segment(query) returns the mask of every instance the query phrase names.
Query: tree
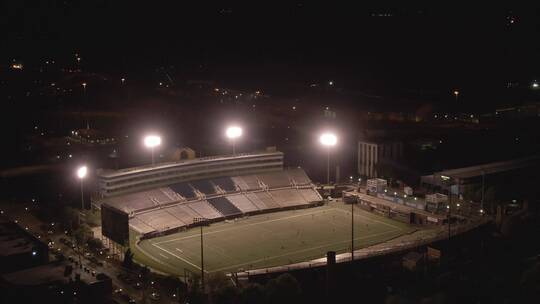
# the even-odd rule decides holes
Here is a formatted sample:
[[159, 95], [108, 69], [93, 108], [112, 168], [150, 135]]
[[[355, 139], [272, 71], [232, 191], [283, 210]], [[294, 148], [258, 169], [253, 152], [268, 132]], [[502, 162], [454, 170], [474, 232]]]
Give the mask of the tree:
[[235, 286], [231, 284], [230, 285], [224, 286], [215, 291], [213, 297], [213, 303], [218, 304], [228, 304], [237, 303], [238, 301], [239, 292], [236, 286]]
[[259, 284], [255, 283], [252, 283], [243, 288], [240, 293], [239, 298], [239, 304], [245, 304], [260, 303], [262, 298], [263, 299], [265, 294], [265, 290], [263, 286]]
[[209, 274], [207, 277], [206, 283], [207, 291], [211, 294], [216, 291], [220, 289], [228, 286], [232, 284], [231, 283], [230, 279], [222, 272], [217, 272], [215, 273]]
[[78, 246], [84, 246], [86, 243], [89, 237], [91, 236], [92, 232], [89, 226], [85, 224], [81, 224], [74, 232], [74, 236]]
[[62, 209], [61, 216], [61, 220], [64, 228], [67, 230], [73, 231], [74, 229], [78, 227], [78, 216], [79, 216], [76, 210], [75, 211], [72, 207], [66, 206]]
[[133, 258], [134, 254], [131, 251], [129, 247], [124, 254], [123, 266], [129, 269], [131, 269], [133, 265]]
[[103, 248], [103, 243], [100, 239], [94, 238], [89, 238], [87, 242], [90, 248], [95, 249], [99, 249]]
[[269, 281], [266, 286], [266, 292], [268, 303], [281, 303], [296, 303], [299, 301], [301, 293], [301, 289], [296, 279], [292, 275], [285, 273], [272, 280]]

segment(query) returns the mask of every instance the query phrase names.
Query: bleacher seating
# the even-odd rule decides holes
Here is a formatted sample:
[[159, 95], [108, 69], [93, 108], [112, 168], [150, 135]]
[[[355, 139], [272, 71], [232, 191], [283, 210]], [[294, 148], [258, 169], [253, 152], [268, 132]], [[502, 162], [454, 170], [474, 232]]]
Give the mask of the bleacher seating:
[[149, 226], [153, 227], [157, 230], [165, 230], [174, 228], [186, 225], [178, 219], [164, 210], [158, 209], [136, 215], [136, 218]]
[[181, 182], [181, 183], [174, 184], [169, 186], [172, 190], [179, 194], [188, 200], [193, 199], [196, 197], [195, 193], [193, 189], [189, 184], [185, 182]]
[[279, 190], [274, 190], [269, 192], [270, 194], [274, 199], [277, 203], [284, 207], [288, 207], [300, 205], [303, 205], [307, 203], [304, 199], [296, 189], [281, 189]]
[[246, 193], [245, 195], [249, 200], [251, 202], [260, 210], [270, 209], [269, 208], [255, 193]]
[[[129, 225], [135, 230], [143, 234], [166, 230], [191, 225], [194, 218], [220, 219], [260, 211], [307, 205], [307, 204], [321, 201], [322, 197], [311, 186], [311, 181], [302, 169], [295, 169], [283, 171], [232, 177], [220, 177], [211, 179], [177, 183], [170, 186], [108, 198], [104, 202], [131, 215], [130, 216]], [[196, 196], [200, 193], [214, 196], [206, 200], [201, 200]], [[260, 187], [265, 185], [269, 188], [264, 190]], [[225, 194], [220, 192], [225, 190]]]
[[242, 212], [225, 197], [218, 197], [216, 198], [208, 199], [208, 202], [222, 214], [226, 217], [231, 216], [240, 215]]
[[154, 228], [149, 226], [141, 221], [137, 218], [136, 217], [129, 220], [129, 224], [133, 229], [142, 234], [150, 233], [151, 232], [155, 231], [155, 229]]
[[134, 193], [121, 196], [108, 198], [105, 202], [112, 206], [113, 206], [127, 213], [136, 212], [142, 210], [146, 210], [150, 209], [155, 208], [156, 204], [150, 198], [145, 191], [143, 192]]
[[156, 189], [152, 190], [146, 191], [146, 195], [154, 202], [158, 203], [159, 205], [166, 204], [172, 201], [170, 197], [165, 194], [161, 189]]
[[198, 202], [193, 202], [188, 204], [188, 206], [201, 216], [201, 217], [209, 219], [211, 219], [220, 218], [224, 216], [215, 209], [206, 201], [196, 201]]
[[233, 180], [229, 177], [218, 177], [220, 178], [215, 178], [211, 180], [214, 184], [218, 186], [223, 190], [227, 192], [233, 192], [237, 191], [236, 186]]
[[200, 217], [202, 217], [194, 212], [190, 212], [187, 210], [191, 210], [191, 209], [182, 205], [175, 205], [177, 206], [168, 207], [164, 209], [162, 209], [166, 211], [181, 221], [186, 225], [189, 225], [193, 223], [193, 218]]
[[171, 201], [179, 201], [184, 199], [184, 198], [174, 191], [168, 187], [163, 187], [159, 189], [165, 194], [165, 195], [171, 199]]
[[273, 198], [265, 191], [261, 191], [263, 192], [256, 192], [255, 194], [257, 197], [259, 199], [266, 205], [268, 209], [280, 208], [281, 206], [273, 200]]
[[301, 194], [308, 203], [317, 202], [318, 202], [322, 201], [322, 197], [313, 189], [311, 188], [307, 188], [305, 189], [299, 189], [300, 194]]
[[300, 169], [290, 169], [292, 170], [287, 170], [286, 172], [291, 179], [293, 179], [296, 185], [306, 185], [311, 184], [311, 180], [309, 178], [306, 174], [304, 170]]
[[241, 176], [233, 177], [233, 179], [238, 186], [244, 191], [249, 191], [256, 190], [260, 189], [260, 185], [255, 175], [244, 175], [246, 176]]
[[236, 195], [231, 195], [227, 196], [227, 199], [234, 205], [244, 213], [252, 212], [254, 211], [258, 211], [259, 209], [243, 194], [234, 194]]
[[215, 188], [212, 183], [208, 180], [199, 180], [195, 181], [191, 181], [190, 183], [194, 188], [207, 195], [215, 194], [216, 192]]
[[289, 176], [284, 172], [286, 171], [280, 171], [276, 172], [271, 172], [257, 175], [258, 179], [268, 186], [269, 189], [276, 188], [286, 187], [291, 185], [291, 183], [289, 179]]

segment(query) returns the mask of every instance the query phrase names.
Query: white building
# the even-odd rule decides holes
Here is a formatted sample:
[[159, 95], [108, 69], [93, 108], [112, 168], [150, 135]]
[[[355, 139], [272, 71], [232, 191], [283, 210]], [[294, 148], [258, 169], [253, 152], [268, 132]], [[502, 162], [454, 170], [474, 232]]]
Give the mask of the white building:
[[358, 173], [360, 176], [373, 177], [378, 177], [380, 173], [378, 169], [379, 164], [387, 163], [397, 160], [403, 156], [403, 144], [400, 142], [378, 142], [362, 141], [362, 140], [358, 142]]
[[218, 156], [198, 158], [173, 162], [116, 170], [106, 170], [100, 169], [97, 171], [98, 183], [98, 192], [101, 197], [106, 197], [149, 189], [184, 181], [196, 180], [222, 176], [232, 176], [277, 171], [283, 170], [283, 152], [261, 152], [259, 153], [251, 153], [223, 156]]

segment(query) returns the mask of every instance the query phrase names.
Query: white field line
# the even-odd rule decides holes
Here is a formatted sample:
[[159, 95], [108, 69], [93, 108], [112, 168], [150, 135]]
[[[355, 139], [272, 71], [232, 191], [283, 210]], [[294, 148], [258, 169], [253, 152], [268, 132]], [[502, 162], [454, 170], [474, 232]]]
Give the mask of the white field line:
[[[243, 263], [228, 266], [212, 270], [210, 271], [219, 271], [227, 269], [230, 269], [234, 267], [245, 265], [257, 263], [257, 262], [270, 260], [287, 256], [302, 252], [307, 251], [318, 249], [343, 243], [347, 243], [351, 240], [345, 240], [343, 241], [335, 242], [308, 248], [289, 252], [285, 254], [279, 255], [274, 255], [267, 258], [263, 258]], [[358, 240], [367, 239], [378, 236], [390, 233], [396, 232], [396, 230], [391, 230], [393, 231], [388, 231], [381, 233], [376, 234], [372, 234], [367, 236], [355, 238], [354, 240]], [[397, 229], [400, 230], [402, 229]]]
[[167, 257], [167, 256], [160, 253], [158, 254], [166, 259], [169, 259], [169, 257]]
[[[261, 225], [262, 224], [273, 222], [285, 220], [298, 217], [302, 217], [314, 214], [322, 213], [324, 212], [333, 210], [338, 208], [334, 208], [326, 210], [321, 210], [316, 212], [297, 215], [294, 215], [286, 217], [259, 222], [254, 223], [250, 224], [242, 225], [238, 227], [233, 227], [220, 230], [218, 230], [207, 232], [204, 233], [205, 236], [208, 235], [224, 232], [233, 230], [244, 229], [245, 227]], [[201, 236], [198, 234], [188, 236], [179, 238], [177, 238], [163, 241], [154, 243], [155, 244], [161, 244], [178, 241], [181, 240], [188, 239]], [[398, 227], [393, 227], [396, 228]]]
[[[170, 252], [169, 250], [165, 249], [158, 245], [154, 243], [152, 243], [152, 245], [177, 258], [198, 269], [198, 270], [202, 269], [200, 267], [195, 264], [194, 264], [187, 260], [179, 256], [174, 253]], [[205, 272], [207, 272], [206, 270]]]

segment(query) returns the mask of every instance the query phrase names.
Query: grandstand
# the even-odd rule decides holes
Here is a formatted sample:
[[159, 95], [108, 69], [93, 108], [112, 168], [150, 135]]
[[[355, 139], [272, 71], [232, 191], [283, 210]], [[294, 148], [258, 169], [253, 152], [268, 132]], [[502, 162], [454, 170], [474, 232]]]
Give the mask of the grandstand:
[[237, 216], [242, 214], [242, 212], [225, 197], [216, 197], [218, 198], [213, 198], [208, 200], [209, 203], [225, 217]]
[[[133, 193], [110, 195], [100, 200], [93, 201], [94, 206], [100, 208], [103, 203], [109, 207], [128, 215], [128, 225], [143, 237], [151, 237], [165, 233], [177, 231], [181, 228], [194, 226], [194, 218], [204, 218], [210, 221], [215, 221], [252, 214], [312, 206], [322, 201], [322, 199], [305, 173], [302, 169], [295, 169], [268, 172], [264, 170], [252, 174], [212, 176], [207, 178], [171, 182], [152, 189], [141, 190]], [[234, 162], [234, 158], [230, 158], [227, 163]], [[146, 174], [154, 175], [146, 170]], [[158, 172], [163, 168], [157, 167]]]
[[198, 181], [194, 181], [190, 182], [193, 188], [198, 189], [198, 190], [206, 195], [211, 195], [216, 193], [216, 191], [215, 187], [210, 180], [196, 180]]
[[257, 193], [246, 193], [245, 196], [248, 200], [260, 210], [274, 209], [263, 203], [265, 202], [259, 198], [260, 197], [255, 194]]
[[[252, 203], [244, 194], [239, 194], [235, 195], [231, 195], [227, 197], [228, 199], [233, 205], [244, 213], [249, 213], [254, 212], [259, 210], [259, 208]], [[261, 209], [265, 209], [267, 208], [263, 208]]]
[[265, 191], [261, 192], [256, 192], [255, 195], [257, 198], [258, 199], [263, 202], [263, 204], [267, 206], [268, 209], [277, 209], [281, 207], [277, 202], [275, 202], [271, 195], [267, 192]]
[[199, 217], [209, 219], [213, 219], [222, 218], [223, 216], [222, 214], [218, 212], [215, 208], [206, 201], [198, 201], [196, 202], [190, 203], [188, 206], [198, 214], [201, 215], [197, 217]]
[[299, 192], [295, 189], [281, 189], [279, 190], [274, 190], [269, 192], [270, 196], [283, 207], [287, 207], [300, 205], [307, 204], [307, 202]]
[[279, 171], [281, 172], [274, 172], [262, 174], [257, 175], [258, 179], [268, 188], [279, 188], [286, 187], [291, 185], [291, 183], [289, 179], [289, 175], [284, 171]]
[[305, 171], [299, 168], [297, 169], [288, 170], [287, 173], [290, 178], [294, 183], [294, 184], [299, 186], [310, 185], [311, 181], [307, 175], [306, 175]]
[[196, 198], [196, 195], [194, 190], [190, 184], [186, 182], [183, 182], [175, 184], [168, 186], [173, 190], [179, 195], [186, 199], [190, 200]]
[[247, 176], [240, 176], [231, 178], [233, 179], [233, 180], [242, 191], [250, 191], [262, 189], [260, 184], [259, 181], [255, 175], [249, 175]]
[[233, 180], [229, 177], [221, 177], [217, 178], [211, 179], [211, 182], [222, 190], [228, 193], [235, 192], [238, 190]]

